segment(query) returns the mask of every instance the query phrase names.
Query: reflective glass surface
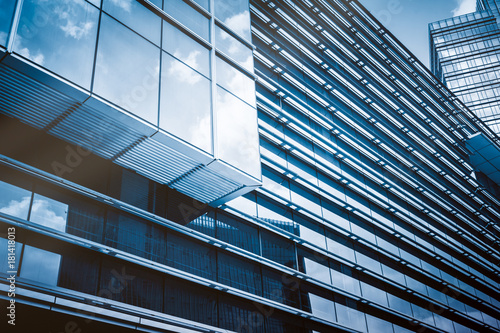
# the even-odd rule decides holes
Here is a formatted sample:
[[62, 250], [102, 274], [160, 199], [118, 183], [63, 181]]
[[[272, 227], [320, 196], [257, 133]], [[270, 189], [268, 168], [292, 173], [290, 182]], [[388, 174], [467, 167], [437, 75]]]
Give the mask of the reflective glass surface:
[[163, 43], [162, 45], [163, 49], [176, 58], [207, 77], [210, 77], [210, 51], [193, 39], [172, 25], [165, 21], [163, 23]]
[[17, 217], [21, 219], [27, 219], [30, 206], [31, 198], [31, 192], [22, 188], [13, 185], [2, 181], [0, 181], [0, 212], [9, 215]]
[[[161, 29], [161, 18], [155, 14], [138, 2], [133, 0], [103, 0], [102, 9], [115, 18], [155, 44], [160, 45]], [[162, 4], [162, 0], [153, 0], [152, 3], [161, 8]]]
[[201, 149], [208, 152], [212, 152], [212, 128], [211, 105], [211, 82], [203, 76], [189, 67], [166, 53], [163, 53], [160, 119], [160, 127]]
[[220, 58], [216, 58], [216, 65], [217, 83], [248, 103], [253, 106], [255, 106], [255, 82], [250, 78], [235, 68], [225, 61]]
[[8, 0], [0, 0], [0, 8], [3, 8], [0, 12], [0, 45], [6, 46], [10, 29], [15, 8], [16, 1]]
[[249, 41], [251, 39], [250, 30], [250, 21], [249, 4], [248, 0], [215, 0], [215, 16], [231, 29]]
[[45, 284], [56, 285], [58, 281], [59, 271], [61, 259], [61, 255], [34, 247], [27, 245], [24, 248], [20, 276], [20, 277], [36, 281]]
[[224, 90], [217, 86], [217, 98], [216, 102], [217, 112], [217, 124], [218, 146], [219, 157], [223, 160], [255, 177], [259, 177], [260, 173], [260, 161], [257, 129], [255, 125], [256, 121], [256, 110]]
[[48, 2], [41, 0], [28, 0], [23, 2], [21, 16], [14, 44], [14, 51], [42, 66], [85, 88], [90, 89], [99, 13], [97, 9], [85, 1], [79, 0], [69, 2], [64, 0], [56, 0]]
[[308, 301], [309, 301], [312, 314], [328, 321], [336, 321], [335, 305], [333, 301], [330, 300], [312, 293], [308, 293]]
[[163, 5], [165, 12], [171, 15], [182, 24], [197, 34], [205, 40], [210, 41], [209, 32], [209, 27], [210, 23], [208, 19], [192, 7], [187, 3], [181, 0], [165, 0]]
[[252, 50], [226, 32], [221, 28], [215, 25], [215, 43], [217, 48], [224, 53], [229, 56], [236, 61], [245, 68], [251, 72], [253, 72], [253, 59]]
[[[17, 241], [16, 240], [15, 247], [9, 247], [9, 243], [7, 238], [0, 237], [0, 272], [5, 273], [9, 271], [17, 271], [19, 264], [19, 260], [16, 259], [21, 257], [22, 243]], [[16, 260], [10, 260], [9, 256], [15, 256]], [[9, 265], [14, 265], [13, 267]]]
[[66, 227], [68, 212], [68, 205], [53, 199], [43, 196], [39, 194], [35, 194], [33, 199], [33, 203], [29, 220], [38, 224], [52, 228], [61, 231], [65, 231]]
[[159, 66], [160, 49], [156, 47], [107, 15], [102, 14], [94, 84], [94, 92], [140, 117], [156, 125], [158, 114]]

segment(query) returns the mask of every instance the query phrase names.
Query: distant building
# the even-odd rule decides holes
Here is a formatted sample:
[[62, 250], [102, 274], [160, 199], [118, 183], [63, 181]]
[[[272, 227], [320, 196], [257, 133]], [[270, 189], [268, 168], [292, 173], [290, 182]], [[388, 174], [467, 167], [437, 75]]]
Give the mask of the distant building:
[[[355, 0], [154, 0], [72, 0], [0, 1], [0, 281], [1, 332], [208, 332], [274, 333], [357, 332], [500, 332], [500, 202], [494, 188], [478, 178], [470, 161], [473, 149], [492, 158], [500, 149], [495, 135]], [[16, 301], [16, 326], [9, 325], [5, 314], [12, 298]], [[16, 297], [9, 296], [9, 275], [15, 276]], [[9, 248], [10, 228], [15, 228], [16, 247]]]
[[500, 135], [500, 18], [499, 11], [500, 1], [494, 0], [478, 0], [476, 12], [447, 19], [429, 24], [431, 51], [431, 71], [441, 79], [452, 92], [457, 96], [496, 133]]

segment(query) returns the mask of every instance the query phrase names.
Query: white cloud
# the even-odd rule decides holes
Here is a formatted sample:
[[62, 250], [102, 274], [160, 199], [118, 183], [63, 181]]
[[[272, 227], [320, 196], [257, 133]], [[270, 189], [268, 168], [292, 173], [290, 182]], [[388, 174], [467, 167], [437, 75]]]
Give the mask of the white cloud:
[[250, 15], [249, 11], [245, 11], [228, 18], [224, 21], [225, 24], [233, 30], [240, 35], [245, 36], [249, 35], [250, 29], [249, 21], [250, 19]]
[[73, 21], [69, 20], [68, 19], [65, 26], [60, 26], [60, 28], [64, 31], [66, 36], [70, 36], [78, 40], [80, 40], [82, 37], [87, 36], [92, 29], [94, 25], [92, 22], [85, 22], [80, 26], [75, 25]]
[[35, 197], [32, 207], [30, 220], [39, 224], [56, 229], [56, 230], [65, 231], [66, 223], [67, 205], [64, 205], [65, 211], [56, 213], [53, 209], [57, 207], [58, 209], [62, 208], [57, 205], [53, 205], [54, 200], [37, 198]]
[[40, 65], [44, 65], [45, 58], [43, 54], [40, 52], [33, 54], [31, 54], [30, 50], [27, 48], [25, 47], [18, 50], [19, 54], [31, 60]]
[[131, 12], [132, 2], [134, 0], [111, 0], [111, 1], [114, 5], [119, 7], [129, 13]]
[[20, 201], [12, 200], [9, 202], [8, 206], [0, 208], [0, 212], [6, 214], [17, 217], [25, 219], [27, 216], [28, 211], [30, 202], [30, 198], [28, 195], [27, 197], [23, 197]]
[[476, 0], [455, 0], [458, 2], [456, 8], [452, 10], [452, 12], [454, 16], [458, 16], [470, 13], [475, 11], [476, 7]]
[[[193, 85], [200, 81], [202, 77], [190, 68], [184, 64], [178, 61], [173, 61], [168, 69], [169, 75], [174, 76], [181, 82], [184, 82]], [[199, 51], [191, 51], [187, 57], [181, 57], [181, 55], [176, 52], [173, 56], [177, 57], [194, 68], [198, 67], [197, 62], [197, 58], [200, 53]]]

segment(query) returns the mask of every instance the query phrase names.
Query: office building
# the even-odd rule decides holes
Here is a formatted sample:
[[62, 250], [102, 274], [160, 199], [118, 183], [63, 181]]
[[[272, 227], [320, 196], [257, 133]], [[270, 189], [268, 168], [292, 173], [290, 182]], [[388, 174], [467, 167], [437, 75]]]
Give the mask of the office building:
[[499, 22], [500, 17], [499, 10], [500, 2], [496, 0], [477, 0], [476, 12], [442, 20], [429, 24], [430, 40], [430, 62], [432, 72], [479, 117], [498, 135], [500, 131], [500, 36]]
[[[500, 205], [494, 182], [488, 186], [476, 177], [470, 158], [473, 149], [491, 157], [500, 150], [495, 135], [355, 0], [264, 0], [64, 1], [2, 1], [0, 83], [0, 199], [0, 275], [15, 269], [16, 328], [22, 332], [228, 332], [500, 332], [500, 227]], [[10, 304], [9, 281], [0, 283], [3, 310]], [[10, 228], [15, 228], [16, 249], [8, 251]], [[12, 330], [4, 316], [2, 327]]]

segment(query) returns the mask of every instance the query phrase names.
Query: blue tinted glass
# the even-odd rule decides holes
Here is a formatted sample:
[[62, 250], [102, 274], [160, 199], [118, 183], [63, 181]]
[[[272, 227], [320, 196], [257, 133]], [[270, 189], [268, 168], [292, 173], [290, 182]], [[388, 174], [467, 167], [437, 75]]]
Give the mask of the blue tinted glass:
[[225, 61], [220, 58], [216, 58], [216, 64], [217, 84], [225, 88], [230, 91], [238, 97], [250, 104], [250, 105], [255, 106], [255, 81], [247, 76]]
[[312, 314], [320, 318], [331, 322], [336, 321], [335, 304], [334, 302], [330, 300], [317, 295], [312, 293], [308, 293], [308, 299], [310, 307]]
[[208, 247], [201, 244], [173, 234], [168, 234], [167, 251], [167, 264], [173, 267], [210, 279], [215, 280], [216, 264], [215, 255], [215, 251]]
[[249, 292], [256, 295], [262, 295], [262, 285], [260, 267], [248, 261], [242, 260], [234, 256], [219, 252], [217, 260], [218, 266], [218, 281], [224, 284]]
[[25, 245], [22, 261], [20, 277], [47, 284], [56, 285], [58, 280], [61, 259], [61, 255], [27, 245]]
[[30, 204], [31, 200], [31, 192], [22, 188], [0, 181], [0, 213], [2, 213], [13, 216], [23, 219], [27, 219]]
[[366, 324], [365, 322], [364, 313], [339, 303], [336, 303], [335, 306], [337, 312], [337, 316], [339, 324], [343, 325], [361, 332], [367, 332]]
[[[161, 18], [135, 0], [104, 0], [102, 9], [118, 20], [149, 40], [158, 45], [160, 44], [161, 28]], [[161, 8], [161, 0], [159, 1], [151, 1]]]
[[215, 30], [215, 37], [216, 47], [221, 51], [233, 59], [249, 71], [253, 72], [253, 57], [252, 50], [226, 32], [222, 29], [216, 25]]
[[261, 231], [262, 249], [262, 256], [281, 264], [292, 268], [296, 268], [296, 256], [294, 244], [293, 242], [287, 239], [278, 236], [266, 231]]
[[210, 41], [209, 34], [209, 25], [210, 23], [208, 19], [197, 11], [187, 3], [181, 0], [164, 0], [164, 10], [174, 18], [207, 41]]
[[107, 15], [102, 14], [94, 84], [94, 92], [123, 108], [156, 125], [158, 116], [159, 68], [160, 49], [156, 47]]
[[[20, 258], [21, 255], [22, 243], [15, 241], [15, 247], [11, 244], [8, 243], [8, 239], [0, 237], [0, 272], [6, 273], [9, 271], [17, 271], [18, 266], [20, 261], [16, 258]], [[14, 264], [11, 259], [9, 262], [9, 256], [15, 256]], [[13, 265], [15, 266], [9, 266]]]
[[39, 194], [35, 194], [33, 199], [33, 203], [30, 216], [30, 221], [34, 222], [38, 224], [52, 228], [61, 231], [65, 231], [66, 227], [68, 210], [68, 205], [53, 199], [43, 196]]
[[255, 177], [260, 178], [260, 169], [259, 138], [256, 123], [257, 119], [256, 110], [224, 90], [218, 87], [216, 103], [217, 109], [217, 128], [219, 155], [221, 159]]
[[231, 29], [249, 41], [251, 37], [250, 30], [250, 21], [249, 4], [248, 0], [215, 0], [215, 16]]
[[217, 213], [217, 238], [234, 245], [254, 253], [259, 254], [260, 250], [258, 234], [257, 228], [249, 225], [227, 214], [221, 213]]
[[23, 4], [19, 25], [14, 44], [14, 51], [42, 66], [90, 90], [93, 61], [95, 48], [99, 12], [96, 8], [85, 1], [81, 0], [70, 1], [56, 0], [48, 2], [41, 0], [26, 0]]
[[[161, 98], [160, 119], [160, 127], [165, 130], [201, 149], [207, 152], [212, 152], [212, 127], [211, 104], [211, 82], [203, 76], [186, 65], [167, 54], [163, 52]], [[193, 92], [196, 92], [196, 98], [193, 98]]]
[[9, 33], [15, 8], [16, 1], [10, 0], [0, 0], [0, 8], [3, 8], [0, 12], [0, 45], [6, 46]]
[[171, 55], [208, 77], [210, 77], [210, 51], [206, 48], [184, 33], [167, 22], [164, 21], [163, 40], [162, 48]]

